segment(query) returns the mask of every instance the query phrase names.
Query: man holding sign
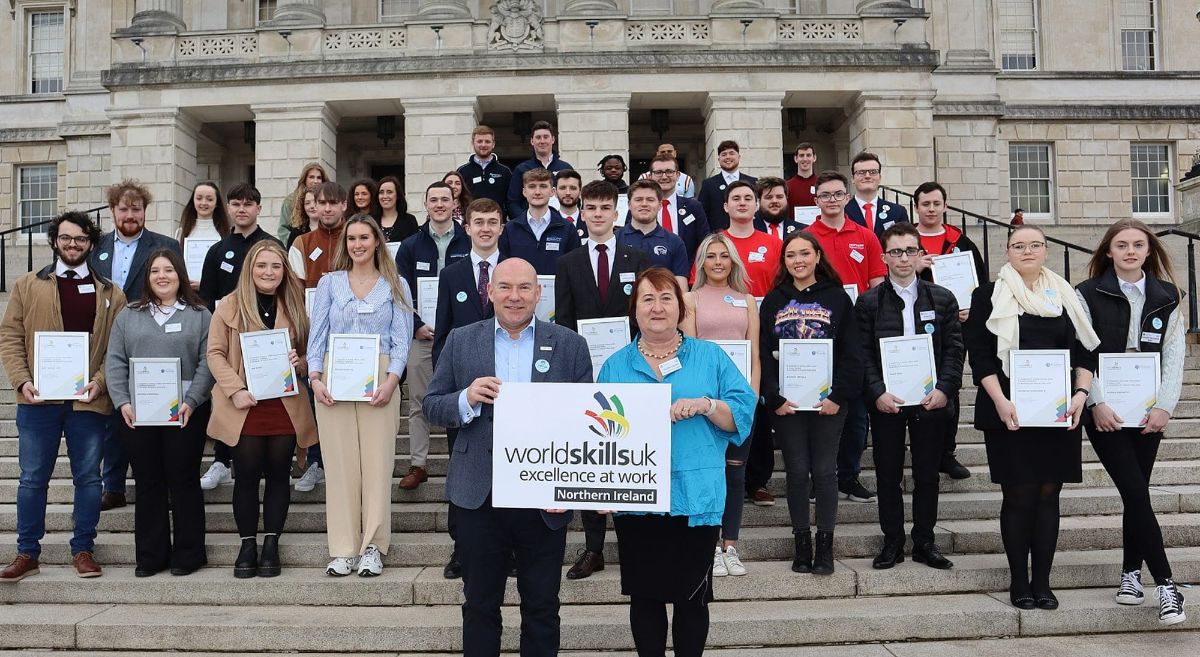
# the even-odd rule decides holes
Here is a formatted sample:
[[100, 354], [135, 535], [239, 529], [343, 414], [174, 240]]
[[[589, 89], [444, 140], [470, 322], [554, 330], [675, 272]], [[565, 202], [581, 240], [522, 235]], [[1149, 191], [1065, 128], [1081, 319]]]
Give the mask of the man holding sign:
[[551, 382], [590, 383], [593, 379], [589, 350], [584, 339], [571, 330], [533, 319], [540, 291], [535, 268], [523, 259], [511, 258], [497, 265], [487, 288], [496, 316], [450, 332], [423, 401], [423, 411], [430, 422], [459, 429], [446, 480], [446, 492], [457, 518], [456, 550], [464, 579], [463, 632], [463, 657], [494, 657], [500, 654], [501, 625], [500, 606], [504, 596], [508, 558], [515, 552], [518, 568], [518, 585], [522, 598], [522, 654], [530, 656], [550, 656], [558, 654], [560, 630], [558, 590], [570, 512], [555, 513], [536, 509], [495, 508], [492, 503], [493, 405], [505, 382]]
[[[935, 546], [933, 530], [937, 516], [939, 467], [946, 421], [960, 388], [965, 354], [955, 297], [949, 290], [917, 278], [916, 264], [921, 256], [920, 236], [912, 224], [899, 223], [883, 232], [883, 259], [888, 267], [888, 281], [863, 293], [855, 308], [868, 354], [865, 371], [865, 399], [870, 411], [878, 486], [879, 518], [884, 537], [883, 547], [873, 563], [874, 569], [887, 569], [904, 560], [904, 515], [902, 493], [905, 435], [908, 431], [915, 484], [913, 499], [913, 560], [942, 570], [953, 566]], [[916, 380], [916, 387], [900, 385], [903, 380]]]

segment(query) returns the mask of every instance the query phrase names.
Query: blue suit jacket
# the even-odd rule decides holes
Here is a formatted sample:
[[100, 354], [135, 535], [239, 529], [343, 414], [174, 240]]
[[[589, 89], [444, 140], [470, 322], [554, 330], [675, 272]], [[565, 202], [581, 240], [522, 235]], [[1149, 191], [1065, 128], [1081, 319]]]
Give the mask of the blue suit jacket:
[[[475, 280], [472, 261], [469, 254], [444, 267], [439, 276], [437, 316], [434, 325], [434, 336], [432, 348], [432, 358], [435, 366], [451, 330], [494, 317], [494, 309], [489, 299], [481, 299]], [[465, 295], [465, 301], [458, 301], [460, 293]]]
[[[893, 223], [910, 223], [906, 209], [898, 204], [880, 199], [878, 203], [879, 207], [874, 209], [874, 231], [877, 237], [881, 237], [883, 232]], [[852, 195], [845, 207], [845, 213], [848, 218], [862, 226], [866, 226], [862, 212], [856, 199]]]
[[[493, 405], [483, 403], [481, 415], [466, 425], [462, 425], [458, 404], [460, 393], [477, 378], [495, 376], [495, 321], [490, 319], [452, 330], [436, 366], [422, 406], [426, 418], [435, 425], [459, 429], [452, 453], [445, 487], [448, 499], [457, 506], [468, 509], [480, 508], [492, 492]], [[531, 367], [531, 382], [591, 383], [593, 379], [590, 355], [586, 340], [571, 330], [534, 319], [534, 358], [548, 357], [550, 366], [544, 374]], [[573, 516], [571, 512], [550, 514], [542, 511], [543, 521], [553, 531], [567, 525]]]
[[[168, 236], [144, 230], [133, 256], [130, 269], [123, 288], [126, 298], [130, 303], [138, 301], [143, 294], [145, 271], [149, 254], [165, 247], [182, 256], [182, 250], [178, 241]], [[110, 232], [102, 236], [99, 243], [89, 256], [88, 268], [101, 274], [105, 279], [112, 279], [112, 269], [114, 254], [115, 232]], [[199, 272], [188, 274], [198, 276]]]
[[[719, 173], [703, 181], [698, 198], [704, 209], [711, 232], [717, 232], [727, 229], [730, 225], [730, 219], [724, 208], [726, 185], [723, 174]], [[757, 178], [739, 172], [739, 180], [747, 182], [754, 186], [757, 182]]]

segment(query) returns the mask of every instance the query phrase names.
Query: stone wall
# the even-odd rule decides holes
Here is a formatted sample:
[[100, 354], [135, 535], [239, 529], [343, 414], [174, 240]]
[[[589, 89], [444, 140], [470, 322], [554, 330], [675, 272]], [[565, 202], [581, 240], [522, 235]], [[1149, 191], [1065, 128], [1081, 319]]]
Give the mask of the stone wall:
[[[996, 136], [996, 119], [989, 117], [939, 118], [933, 122], [934, 147], [936, 156], [936, 180], [946, 188], [950, 204], [994, 219], [1007, 219], [1007, 200], [1001, 201], [998, 190], [1001, 177], [1005, 175], [999, 168], [998, 142]], [[914, 188], [905, 188], [910, 194]]]
[[67, 153], [65, 144], [61, 142], [47, 142], [45, 143], [10, 144], [0, 147], [0, 230], [16, 227], [17, 215], [17, 165], [58, 163], [58, 200], [60, 207], [66, 203]]

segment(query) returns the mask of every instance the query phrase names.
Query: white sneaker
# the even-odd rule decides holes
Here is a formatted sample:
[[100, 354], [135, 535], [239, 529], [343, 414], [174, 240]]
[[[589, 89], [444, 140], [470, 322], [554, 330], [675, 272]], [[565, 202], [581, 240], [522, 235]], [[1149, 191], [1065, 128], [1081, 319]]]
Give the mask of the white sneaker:
[[1186, 621], [1184, 609], [1185, 604], [1183, 595], [1179, 592], [1175, 583], [1168, 580], [1168, 584], [1156, 586], [1156, 594], [1159, 604], [1158, 620], [1161, 625], [1172, 625]]
[[730, 573], [727, 568], [724, 554], [719, 546], [715, 548], [713, 564], [713, 577], [722, 577], [726, 576]]
[[727, 572], [731, 576], [743, 576], [747, 574], [747, 570], [739, 556], [735, 546], [731, 545], [724, 550], [724, 559]]
[[210, 467], [200, 480], [200, 487], [204, 490], [211, 490], [220, 485], [233, 483], [230, 469], [225, 465], [218, 461], [214, 461]]
[[301, 492], [308, 492], [313, 490], [316, 485], [325, 481], [325, 474], [319, 463], [314, 462], [310, 464], [304, 473], [294, 486], [295, 490]]
[[1126, 605], [1141, 605], [1144, 601], [1144, 592], [1143, 587], [1140, 581], [1140, 570], [1133, 570], [1135, 571], [1123, 572], [1120, 586], [1114, 600], [1119, 604]]
[[326, 574], [337, 577], [342, 577], [350, 575], [355, 569], [357, 565], [357, 558], [343, 557], [336, 557], [327, 564]]
[[373, 544], [369, 544], [364, 554], [360, 557], [357, 572], [360, 577], [372, 577], [380, 575], [383, 569], [382, 556], [378, 548]]

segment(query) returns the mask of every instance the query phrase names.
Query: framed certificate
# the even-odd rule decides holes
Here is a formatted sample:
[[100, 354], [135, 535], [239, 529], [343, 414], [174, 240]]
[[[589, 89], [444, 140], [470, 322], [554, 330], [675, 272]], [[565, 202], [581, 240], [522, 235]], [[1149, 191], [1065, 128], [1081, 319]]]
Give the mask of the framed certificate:
[[537, 279], [542, 288], [540, 297], [535, 309], [535, 316], [540, 320], [547, 322], [555, 322], [555, 276], [544, 276], [538, 275]]
[[751, 356], [751, 344], [750, 340], [714, 340], [713, 342], [722, 348], [722, 349], [733, 361], [747, 382], [750, 382], [752, 369]]
[[85, 400], [83, 389], [89, 381], [89, 334], [85, 332], [35, 332], [33, 386], [38, 392], [37, 400]]
[[851, 300], [852, 304], [856, 303], [859, 295], [858, 288], [856, 284], [848, 284], [843, 286], [843, 288]]
[[600, 370], [605, 361], [614, 353], [629, 344], [631, 340], [630, 327], [628, 317], [612, 318], [582, 319], [577, 321], [578, 331], [588, 344], [593, 368], [593, 379], [598, 376]]
[[1104, 401], [1123, 421], [1122, 428], [1143, 428], [1146, 416], [1156, 403], [1161, 374], [1160, 353], [1133, 353], [1099, 354], [1099, 380], [1102, 387]]
[[923, 398], [935, 389], [937, 373], [933, 350], [932, 336], [928, 334], [913, 335], [879, 339], [879, 345], [885, 388], [887, 392], [902, 400], [901, 406], [918, 406]]
[[973, 253], [969, 251], [962, 251], [955, 253], [933, 256], [932, 276], [935, 283], [950, 290], [955, 296], [961, 310], [969, 309], [971, 304], [971, 295], [979, 284]]
[[402, 242], [386, 242], [385, 245], [393, 261], [396, 259], [397, 253], [400, 246]]
[[417, 285], [418, 314], [425, 323], [433, 327], [436, 315], [438, 301], [439, 279], [435, 277], [418, 277]]
[[240, 341], [248, 391], [258, 400], [278, 398], [298, 395], [295, 368], [291, 365], [288, 354], [291, 349], [290, 338], [287, 328], [240, 333]]
[[304, 292], [306, 312], [311, 320], [313, 307], [315, 300], [316, 288], [306, 288]]
[[329, 338], [330, 354], [326, 383], [331, 396], [336, 401], [368, 401], [374, 396], [379, 384], [379, 362], [380, 336], [376, 334], [331, 334]]
[[1010, 355], [1010, 399], [1016, 407], [1017, 417], [1021, 427], [1044, 427], [1069, 428], [1070, 418], [1067, 413], [1071, 391], [1070, 350], [1011, 350]]
[[184, 260], [189, 280], [202, 281], [203, 266], [207, 252], [213, 245], [220, 241], [220, 237], [202, 238], [187, 237], [183, 241]]
[[793, 218], [796, 222], [805, 226], [809, 226], [821, 216], [821, 211], [819, 206], [798, 206], [793, 208]]
[[833, 341], [829, 339], [780, 339], [779, 344], [779, 392], [799, 411], [817, 411], [819, 404], [831, 393], [833, 369]]
[[619, 227], [624, 226], [629, 210], [629, 200], [627, 194], [618, 194], [616, 207], [617, 215], [614, 225]]
[[181, 362], [179, 358], [131, 358], [129, 362], [131, 402], [134, 414], [134, 426], [182, 426], [182, 419], [180, 413], [183, 397], [181, 370]]

